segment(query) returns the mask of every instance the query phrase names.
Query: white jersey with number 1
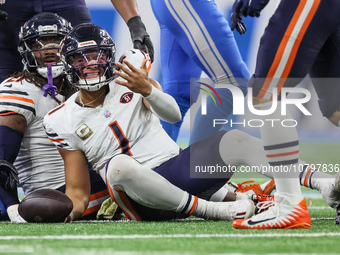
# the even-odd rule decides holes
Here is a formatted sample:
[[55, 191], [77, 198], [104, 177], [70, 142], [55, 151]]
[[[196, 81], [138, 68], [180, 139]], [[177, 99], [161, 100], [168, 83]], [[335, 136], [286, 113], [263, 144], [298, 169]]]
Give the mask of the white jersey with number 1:
[[76, 102], [79, 92], [75, 94], [71, 97], [62, 105], [49, 112], [44, 119], [44, 123], [45, 129], [50, 139], [57, 147], [68, 150], [82, 150], [91, 165], [103, 178], [105, 173], [104, 168], [109, 159], [118, 154], [123, 153], [128, 155], [137, 160], [141, 164], [150, 168], [154, 168], [173, 157], [179, 154], [179, 147], [166, 133], [162, 127], [158, 118], [144, 106], [141, 95], [133, 92], [125, 87], [111, 82], [109, 85], [109, 91], [105, 98], [104, 103], [95, 108], [89, 107], [83, 107]]

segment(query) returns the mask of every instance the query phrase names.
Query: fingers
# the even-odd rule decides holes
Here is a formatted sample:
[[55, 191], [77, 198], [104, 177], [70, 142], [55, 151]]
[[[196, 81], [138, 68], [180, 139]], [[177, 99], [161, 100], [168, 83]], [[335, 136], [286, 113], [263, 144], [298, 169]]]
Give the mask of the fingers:
[[152, 64], [154, 60], [154, 49], [152, 41], [151, 42], [150, 37], [146, 37], [145, 39], [144, 37], [144, 45], [147, 47], [148, 53], [150, 57], [150, 58]]
[[70, 215], [66, 217], [64, 221], [64, 223], [68, 223], [71, 222], [71, 216]]
[[[124, 73], [117, 70], [115, 70], [114, 73], [125, 80], [126, 81], [128, 81], [129, 77], [128, 75]], [[115, 79], [115, 81], [116, 83], [121, 85], [125, 85], [126, 82], [123, 81], [119, 79]]]
[[141, 49], [142, 41], [139, 40], [135, 40], [133, 43], [133, 47], [136, 49]]
[[245, 25], [242, 20], [238, 22], [237, 23], [237, 28], [236, 28], [239, 34], [241, 35], [245, 33], [246, 31], [247, 30]]
[[147, 65], [150, 60], [148, 59], [144, 59], [142, 62], [141, 66], [141, 70], [145, 71], [145, 72], [149, 73], [151, 69], [151, 63], [148, 65]]
[[136, 67], [127, 60], [125, 59], [123, 59], [123, 63], [127, 65], [125, 67], [122, 63], [118, 63], [122, 66], [121, 70], [122, 70], [126, 73], [128, 74], [132, 72], [136, 72], [137, 71]]
[[64, 223], [68, 223], [73, 221], [74, 220], [74, 216], [73, 211], [65, 218]]
[[243, 34], [247, 31], [246, 26], [242, 20], [242, 17], [240, 15], [236, 16], [237, 15], [233, 13], [231, 16], [231, 20], [230, 27], [233, 32], [236, 27], [236, 29], [241, 36]]

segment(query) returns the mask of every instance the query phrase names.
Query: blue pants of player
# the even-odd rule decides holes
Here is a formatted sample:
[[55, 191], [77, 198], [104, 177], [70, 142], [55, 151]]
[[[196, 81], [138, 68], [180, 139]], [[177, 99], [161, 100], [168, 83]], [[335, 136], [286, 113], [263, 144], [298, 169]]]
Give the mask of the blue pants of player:
[[6, 76], [10, 75], [23, 69], [22, 59], [17, 49], [18, 43], [18, 37], [21, 25], [37, 13], [46, 12], [51, 12], [56, 13], [71, 22], [72, 26], [86, 22], [91, 22], [91, 19], [89, 11], [85, 4], [85, 0], [61, 0], [57, 1], [53, 0], [8, 0], [2, 5], [0, 5], [0, 9], [8, 13], [8, 19], [4, 21], [0, 21], [0, 82], [2, 82]]
[[[227, 21], [217, 7], [214, 1], [198, 0], [190, 0], [185, 2], [181, 0], [151, 0], [153, 11], [159, 23], [161, 31], [161, 47], [160, 51], [161, 59], [161, 66], [163, 77], [163, 90], [175, 98], [180, 107], [183, 118], [192, 103], [196, 100], [199, 90], [199, 84], [194, 88], [190, 88], [190, 79], [200, 77], [203, 70], [215, 84], [231, 84], [245, 88], [246, 81], [239, 83], [235, 78], [249, 78], [249, 72], [241, 57], [232, 32]], [[232, 109], [230, 105], [231, 95], [229, 91], [225, 89], [218, 92], [222, 98], [226, 103], [219, 107], [215, 107], [213, 100], [209, 97], [207, 101], [208, 109], [212, 109], [215, 113], [202, 116], [199, 112], [196, 118], [197, 123], [191, 133], [191, 143], [206, 137], [217, 131], [212, 129], [212, 122], [209, 122], [213, 115], [221, 118], [225, 118], [230, 114]], [[162, 123], [164, 128], [171, 137], [176, 141], [183, 119], [174, 125], [164, 122]]]
[[[257, 58], [256, 69], [250, 84], [253, 87], [254, 95], [260, 98], [269, 99], [271, 96], [273, 88], [291, 87], [296, 86], [299, 81], [309, 74], [319, 98], [319, 105], [322, 112], [325, 117], [329, 117], [335, 112], [340, 110], [340, 101], [338, 98], [340, 91], [340, 85], [339, 81], [340, 75], [340, 20], [337, 18], [340, 12], [340, 2], [335, 0], [325, 0], [317, 1], [313, 0], [299, 1], [282, 0], [276, 11], [270, 20], [268, 25], [261, 39]], [[265, 82], [265, 78], [274, 78], [292, 78], [281, 82], [277, 79], [269, 85]]]

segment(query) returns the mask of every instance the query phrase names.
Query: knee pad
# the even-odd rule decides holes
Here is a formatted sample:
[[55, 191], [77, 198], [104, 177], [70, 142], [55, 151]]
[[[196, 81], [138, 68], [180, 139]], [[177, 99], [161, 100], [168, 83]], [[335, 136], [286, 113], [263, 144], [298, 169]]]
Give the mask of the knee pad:
[[126, 155], [122, 154], [115, 156], [111, 159], [107, 165], [107, 169], [106, 178], [110, 186], [114, 186], [119, 185], [123, 182], [133, 177], [134, 177], [134, 172], [136, 171], [134, 165], [138, 164], [134, 159]]

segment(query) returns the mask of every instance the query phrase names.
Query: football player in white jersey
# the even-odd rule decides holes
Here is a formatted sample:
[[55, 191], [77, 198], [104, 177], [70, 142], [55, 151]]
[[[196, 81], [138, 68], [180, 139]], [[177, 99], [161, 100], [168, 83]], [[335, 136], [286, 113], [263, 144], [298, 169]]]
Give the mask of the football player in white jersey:
[[[171, 96], [162, 92], [158, 83], [148, 77], [148, 58], [138, 50], [130, 50], [115, 64], [115, 45], [106, 31], [92, 24], [81, 24], [74, 28], [64, 39], [61, 56], [70, 80], [80, 91], [74, 94], [63, 104], [49, 112], [44, 119], [45, 129], [50, 139], [57, 147], [65, 163], [66, 179], [66, 194], [73, 200], [74, 209], [66, 221], [79, 218], [86, 208], [90, 197], [89, 187], [90, 179], [86, 169], [87, 159], [106, 182], [112, 198], [131, 220], [150, 220], [154, 221], [188, 217], [192, 215], [208, 219], [223, 220], [241, 219], [253, 214], [255, 205], [247, 198], [233, 202], [221, 202], [229, 199], [228, 194], [222, 187], [233, 174], [233, 169], [240, 165], [267, 166], [268, 162], [260, 140], [237, 130], [226, 132], [222, 131], [208, 138], [193, 144], [183, 151], [165, 132], [160, 125], [159, 118], [173, 123], [181, 118], [178, 106]], [[224, 169], [223, 175], [214, 175], [211, 179], [212, 173], [201, 169]], [[329, 189], [326, 193], [331, 196], [332, 202], [338, 203], [340, 196]], [[302, 182], [313, 182], [306, 177]], [[315, 187], [320, 185], [314, 182]]]
[[[70, 82], [80, 89], [63, 104], [49, 112], [44, 119], [45, 130], [51, 140], [56, 144], [65, 163], [66, 181], [66, 194], [73, 200], [74, 208], [69, 218], [75, 219], [82, 215], [89, 200], [89, 177], [86, 171], [86, 159], [101, 176], [105, 179], [112, 198], [123, 210], [129, 219], [138, 220], [163, 220], [186, 217], [190, 214], [205, 218], [227, 220], [254, 214], [254, 203], [247, 199], [234, 202], [211, 202], [203, 199], [208, 199], [226, 183], [227, 177], [210, 179], [190, 178], [189, 165], [190, 157], [199, 156], [200, 163], [211, 162], [211, 158], [220, 160], [224, 164], [218, 146], [203, 152], [199, 146], [194, 146], [180, 152], [178, 145], [169, 137], [161, 126], [159, 118], [174, 123], [181, 119], [179, 107], [171, 96], [162, 92], [159, 84], [154, 80], [148, 78], [149, 59], [138, 50], [127, 51], [119, 64], [114, 62], [115, 45], [106, 31], [92, 24], [82, 24], [75, 27], [64, 39], [61, 56], [66, 68]], [[224, 133], [219, 133], [214, 137], [217, 144], [224, 137]], [[224, 196], [217, 199], [222, 201]]]
[[[0, 86], [0, 169], [2, 174], [0, 189], [0, 198], [7, 210], [11, 222], [21, 222], [22, 220], [17, 211], [19, 203], [17, 192], [17, 181], [23, 189], [25, 195], [37, 189], [47, 188], [65, 191], [65, 177], [63, 160], [57, 150], [48, 139], [42, 124], [43, 116], [70, 96], [77, 90], [66, 79], [64, 68], [61, 62], [59, 53], [61, 41], [72, 27], [64, 18], [52, 13], [40, 13], [29, 19], [21, 29], [19, 49], [25, 65], [25, 70], [5, 80]], [[86, 214], [97, 211], [101, 202], [109, 196], [104, 182], [92, 171], [94, 175], [93, 181], [98, 183], [92, 186], [92, 193], [96, 193], [97, 200], [92, 201]]]

